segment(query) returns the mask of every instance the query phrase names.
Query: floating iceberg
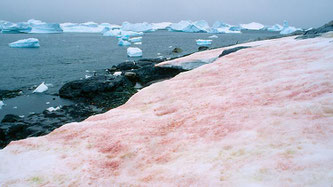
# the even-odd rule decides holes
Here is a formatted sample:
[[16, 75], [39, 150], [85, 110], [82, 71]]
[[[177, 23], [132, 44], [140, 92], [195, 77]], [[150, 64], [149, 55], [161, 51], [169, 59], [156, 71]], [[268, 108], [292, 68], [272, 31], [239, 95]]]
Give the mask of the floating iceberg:
[[194, 22], [188, 21], [181, 21], [178, 23], [174, 23], [170, 25], [168, 29], [169, 31], [182, 32], [198, 33], [199, 32], [208, 32], [209, 28], [209, 26], [207, 22], [202, 20], [203, 21], [199, 21], [192, 23]]
[[120, 38], [118, 41], [118, 46], [130, 46], [131, 44], [131, 43], [127, 41]]
[[64, 33], [65, 32], [69, 32], [86, 33], [101, 33], [105, 27], [105, 26], [98, 25], [97, 23], [93, 22], [87, 22], [85, 23], [79, 23], [81, 24], [75, 23], [64, 23], [60, 24], [60, 26]]
[[265, 30], [273, 32], [280, 32], [283, 28], [284, 27], [279, 24], [276, 24], [272, 26], [265, 29]]
[[173, 23], [169, 22], [162, 22], [160, 23], [152, 23], [152, 26], [153, 30], [165, 30]]
[[128, 37], [133, 37], [142, 36], [143, 34], [143, 32], [139, 32], [129, 31], [123, 31], [122, 29], [120, 36], [124, 36], [130, 38]]
[[32, 29], [29, 23], [22, 22], [18, 23], [4, 22], [6, 23], [3, 23], [1, 27], [2, 29], [2, 31], [1, 32], [5, 34], [9, 34], [24, 33], [29, 33], [31, 30]]
[[59, 24], [55, 23], [44, 23], [40, 24], [32, 24], [32, 31], [31, 29], [30, 33], [62, 33], [63, 31], [60, 26]]
[[29, 38], [27, 39], [19, 40], [15, 42], [9, 44], [10, 47], [13, 48], [38, 48], [40, 47], [39, 40], [35, 38]]
[[287, 21], [284, 21], [283, 28], [280, 33], [280, 34], [285, 35], [290, 34], [296, 31], [301, 30], [303, 29], [296, 28], [291, 26], [290, 27]]
[[218, 36], [217, 35], [214, 35], [207, 37], [213, 39], [214, 38], [218, 38]]
[[251, 30], [260, 30], [264, 28], [265, 26], [259, 23], [253, 22], [252, 23], [246, 24], [242, 24], [240, 25], [242, 29]]
[[197, 45], [202, 46], [207, 46], [211, 45], [212, 41], [213, 40], [206, 40], [198, 39], [200, 40], [196, 40]]
[[98, 26], [106, 27], [104, 28], [109, 28], [110, 30], [115, 29], [121, 29], [121, 27], [122, 26], [108, 23], [102, 23]]
[[142, 37], [133, 37], [135, 38], [130, 38], [129, 41], [132, 42], [141, 42], [142, 41]]
[[121, 29], [124, 31], [128, 31], [143, 32], [148, 32], [153, 31], [153, 29], [152, 24], [146, 23], [147, 22], [141, 23], [137, 23], [133, 24], [128, 22], [123, 22]]
[[5, 105], [3, 101], [0, 100], [0, 108], [1, 110], [4, 105]]
[[28, 24], [33, 25], [45, 24], [47, 23], [40, 20], [31, 19], [27, 21]]
[[110, 30], [106, 32], [103, 33], [103, 36], [113, 36], [114, 37], [122, 35], [121, 34], [121, 30], [117, 29], [113, 30]]
[[141, 57], [142, 55], [142, 50], [140, 48], [134, 47], [130, 47], [127, 49], [127, 53], [129, 57]]
[[48, 90], [48, 88], [45, 84], [44, 82], [40, 84], [33, 92], [34, 93], [40, 93], [44, 92]]

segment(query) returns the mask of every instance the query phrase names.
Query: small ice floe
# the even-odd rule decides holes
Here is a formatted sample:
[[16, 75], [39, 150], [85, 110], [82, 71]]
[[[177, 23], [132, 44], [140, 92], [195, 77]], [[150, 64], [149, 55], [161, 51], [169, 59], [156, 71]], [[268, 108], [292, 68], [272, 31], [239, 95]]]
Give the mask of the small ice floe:
[[162, 53], [157, 53], [158, 56], [162, 55], [160, 54]]
[[119, 71], [118, 72], [114, 72], [113, 75], [115, 76], [119, 76], [123, 73]]
[[51, 104], [49, 103], [51, 102], [46, 102], [47, 105]]
[[40, 47], [39, 40], [35, 38], [29, 38], [27, 39], [19, 40], [15, 42], [9, 44], [9, 47], [14, 48], [38, 48]]
[[216, 35], [212, 35], [212, 36], [207, 37], [209, 38], [218, 38], [218, 36]]
[[131, 43], [127, 41], [120, 38], [118, 41], [118, 46], [130, 46], [131, 44]]
[[141, 42], [142, 41], [142, 37], [133, 37], [135, 38], [130, 38], [129, 41], [132, 42]]
[[142, 42], [136, 42], [133, 44], [138, 45], [142, 45]]
[[17, 109], [19, 107], [15, 106], [14, 105], [13, 109]]
[[144, 87], [139, 83], [137, 82], [134, 87], [136, 89], [140, 89]]
[[3, 101], [0, 101], [0, 108], [1, 110], [4, 105], [5, 105]]
[[87, 70], [84, 72], [88, 73], [91, 71]]
[[88, 79], [92, 77], [91, 75], [85, 75], [85, 79]]
[[44, 92], [48, 90], [48, 88], [44, 82], [40, 84], [33, 92], [34, 93], [40, 93]]
[[172, 48], [174, 46], [169, 46], [169, 48]]
[[23, 118], [25, 117], [25, 115], [21, 115], [18, 117]]
[[207, 46], [211, 45], [212, 41], [213, 40], [205, 40], [199, 39], [197, 40], [196, 41], [197, 45], [202, 46]]
[[55, 108], [54, 107], [50, 107], [45, 110], [48, 110], [49, 112], [53, 112], [58, 110], [61, 109], [61, 106], [59, 106]]
[[127, 53], [129, 57], [141, 57], [142, 55], [142, 50], [140, 48], [134, 47], [130, 47], [127, 49]]

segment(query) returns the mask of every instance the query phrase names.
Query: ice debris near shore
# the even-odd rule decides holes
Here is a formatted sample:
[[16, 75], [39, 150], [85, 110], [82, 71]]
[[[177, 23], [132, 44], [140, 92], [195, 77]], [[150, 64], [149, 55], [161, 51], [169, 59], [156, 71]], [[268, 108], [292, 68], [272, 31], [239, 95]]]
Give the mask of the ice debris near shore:
[[[292, 37], [262, 41], [245, 44], [254, 47], [245, 49], [218, 59], [214, 63], [203, 66], [192, 71], [182, 73], [169, 80], [154, 84], [139, 91], [125, 104], [106, 113], [93, 116], [82, 122], [67, 124], [45, 136], [12, 142], [0, 152], [0, 186], [84, 186], [88, 184], [95, 186], [328, 186], [332, 185], [333, 151], [333, 128], [332, 124], [333, 114], [332, 86], [333, 82], [333, 59], [331, 38], [318, 38], [303, 40], [296, 40]], [[218, 57], [225, 48], [196, 53], [196, 58], [203, 60], [210, 57]], [[195, 57], [188, 56], [178, 60], [187, 61]]]
[[140, 48], [134, 47], [129, 47], [127, 50], [127, 55], [130, 57], [141, 57], [142, 55], [142, 50]]
[[33, 92], [34, 93], [42, 93], [48, 90], [48, 87], [45, 83], [45, 82], [41, 83]]
[[3, 101], [0, 100], [0, 108], [1, 110], [4, 105], [5, 105]]
[[35, 38], [27, 38], [29, 39], [25, 39], [19, 40], [15, 42], [10, 43], [9, 46], [9, 47], [14, 48], [38, 48], [40, 47], [39, 40]]
[[46, 109], [47, 111], [52, 112], [56, 111], [61, 109], [61, 106], [56, 106], [58, 107], [50, 107]]
[[198, 39], [197, 41], [196, 39], [196, 44], [200, 46], [207, 46], [211, 45], [212, 41], [213, 40], [206, 40]]

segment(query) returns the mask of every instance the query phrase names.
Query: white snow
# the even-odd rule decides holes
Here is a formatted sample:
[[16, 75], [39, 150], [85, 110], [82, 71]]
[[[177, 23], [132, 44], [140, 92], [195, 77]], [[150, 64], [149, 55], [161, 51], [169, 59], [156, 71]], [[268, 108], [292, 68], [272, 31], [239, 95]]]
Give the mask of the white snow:
[[197, 45], [202, 46], [206, 46], [211, 45], [212, 41], [213, 40], [205, 40], [199, 39], [197, 40], [196, 41]]
[[264, 28], [265, 26], [261, 24], [256, 22], [251, 22], [253, 23], [246, 24], [242, 24], [240, 25], [242, 29], [253, 30], [259, 30]]
[[141, 57], [142, 55], [142, 50], [140, 48], [134, 47], [130, 47], [127, 49], [127, 53], [129, 57]]
[[141, 42], [142, 41], [142, 37], [133, 37], [135, 38], [130, 38], [129, 41], [132, 42]]
[[130, 46], [131, 44], [131, 43], [127, 41], [120, 38], [119, 37], [118, 44], [120, 46]]
[[5, 105], [3, 101], [0, 100], [0, 108], [1, 110], [4, 105]]
[[153, 31], [153, 29], [152, 24], [146, 23], [148, 22], [140, 23], [134, 23], [134, 24], [127, 22], [123, 22], [121, 29], [125, 31], [143, 32], [148, 32]]
[[48, 88], [45, 84], [44, 82], [40, 84], [33, 92], [34, 93], [40, 93], [44, 92], [48, 90]]
[[14, 48], [38, 48], [40, 47], [39, 40], [35, 38], [29, 38], [27, 39], [19, 40], [15, 42], [9, 44], [9, 47]]

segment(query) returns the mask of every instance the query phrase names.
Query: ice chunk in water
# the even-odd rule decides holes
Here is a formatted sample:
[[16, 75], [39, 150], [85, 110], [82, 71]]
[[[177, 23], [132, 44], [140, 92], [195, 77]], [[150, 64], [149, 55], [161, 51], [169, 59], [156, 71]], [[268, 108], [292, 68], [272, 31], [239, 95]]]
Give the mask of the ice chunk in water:
[[118, 45], [121, 46], [130, 46], [131, 44], [131, 43], [127, 41], [120, 38], [118, 41]]
[[0, 108], [1, 110], [4, 105], [5, 105], [3, 101], [0, 100]]
[[142, 37], [133, 37], [135, 38], [130, 38], [129, 41], [132, 42], [141, 42], [142, 41]]
[[34, 93], [40, 93], [44, 92], [48, 90], [48, 88], [45, 84], [44, 82], [40, 84], [33, 92]]
[[202, 46], [207, 46], [211, 45], [212, 41], [213, 40], [206, 40], [198, 39], [200, 40], [196, 40], [197, 45]]
[[218, 36], [216, 35], [212, 35], [212, 36], [207, 37], [209, 38], [218, 38]]
[[130, 47], [127, 49], [127, 53], [129, 57], [141, 57], [142, 55], [142, 50], [140, 48], [134, 47]]
[[36, 48], [40, 47], [39, 40], [35, 38], [29, 38], [27, 39], [19, 40], [15, 42], [9, 44], [10, 47], [13, 48]]

